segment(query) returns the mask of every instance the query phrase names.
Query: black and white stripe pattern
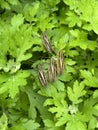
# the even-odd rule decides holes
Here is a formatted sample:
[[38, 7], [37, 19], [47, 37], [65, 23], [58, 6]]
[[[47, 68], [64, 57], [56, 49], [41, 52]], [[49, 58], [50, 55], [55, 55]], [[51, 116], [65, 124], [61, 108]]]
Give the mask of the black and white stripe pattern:
[[55, 62], [53, 58], [51, 58], [50, 61], [50, 65], [48, 71], [49, 81], [51, 82], [55, 81], [56, 77], [56, 73]]
[[40, 82], [43, 87], [47, 86], [47, 79], [44, 72], [43, 73], [42, 66], [40, 65], [36, 66], [38, 67], [38, 75]]

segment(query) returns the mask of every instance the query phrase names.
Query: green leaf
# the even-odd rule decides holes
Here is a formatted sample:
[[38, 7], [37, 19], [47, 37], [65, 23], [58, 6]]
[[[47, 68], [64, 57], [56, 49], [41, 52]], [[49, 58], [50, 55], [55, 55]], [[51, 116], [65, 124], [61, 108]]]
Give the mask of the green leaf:
[[[51, 113], [56, 113], [56, 118], [60, 118], [64, 115], [67, 114], [67, 105], [66, 101], [63, 100], [65, 99], [61, 99], [61, 103], [59, 99], [56, 100], [55, 98], [53, 99], [55, 107], [50, 107], [49, 110]], [[58, 96], [59, 98], [59, 95]], [[48, 102], [47, 101], [47, 103], [48, 103]]]
[[[52, 38], [53, 36], [52, 41], [53, 44], [54, 42], [53, 46], [54, 45], [56, 49], [57, 47], [57, 52], [60, 50], [65, 48], [66, 46], [66, 41], [68, 41], [68, 36], [70, 35], [67, 35], [68, 28], [67, 27], [63, 28], [62, 25], [59, 29], [57, 28], [53, 29], [55, 30], [50, 31], [50, 34]], [[57, 20], [57, 19], [56, 18], [56, 20]], [[59, 50], [58, 51], [58, 49], [59, 49]]]
[[[71, 57], [78, 56], [79, 54], [79, 52], [75, 50], [70, 50], [66, 53]], [[67, 59], [67, 58], [66, 57], [66, 59]], [[71, 58], [71, 60], [72, 60], [72, 59]]]
[[98, 81], [96, 77], [89, 71], [83, 70], [79, 71], [81, 72], [81, 75], [84, 79], [84, 83], [88, 86], [94, 87], [98, 87]]
[[66, 97], [66, 93], [65, 92], [61, 92], [59, 93], [55, 92], [54, 95], [53, 94], [51, 100], [50, 98], [45, 101], [44, 104], [45, 106], [49, 105], [53, 105], [54, 104], [56, 106], [62, 105], [67, 106], [67, 105], [64, 99]]
[[71, 59], [66, 58], [66, 64], [71, 65], [75, 65], [76, 63], [76, 61], [74, 61]]
[[18, 3], [18, 0], [7, 0], [10, 4], [15, 5], [19, 4]]
[[97, 98], [98, 96], [98, 90], [95, 90], [93, 94], [93, 98]]
[[56, 126], [61, 126], [65, 124], [69, 121], [70, 117], [69, 114], [65, 113], [58, 119], [58, 120], [56, 124]]
[[98, 105], [97, 103], [94, 107], [94, 109], [98, 110]]
[[[2, 94], [6, 92], [7, 90], [11, 98], [14, 98], [19, 91], [19, 87], [23, 86], [27, 84], [26, 79], [29, 75], [30, 74], [26, 71], [18, 71], [17, 73], [12, 75], [6, 74], [5, 73], [0, 75], [0, 76], [2, 80], [1, 79], [0, 90], [0, 94]], [[5, 79], [5, 83], [4, 81]]]
[[93, 13], [93, 15], [91, 21], [91, 25], [95, 33], [98, 34], [98, 17], [97, 16], [98, 12], [97, 8], [98, 10], [98, 2], [97, 0], [94, 6]]
[[29, 74], [27, 71], [20, 71], [15, 75], [11, 76], [9, 80], [9, 86], [8, 84], [9, 89], [9, 93], [12, 98], [16, 97], [15, 96], [19, 91], [19, 87], [24, 86], [27, 84], [26, 78], [30, 75]]
[[92, 129], [92, 130], [96, 128], [97, 123], [97, 119], [94, 117], [92, 117], [89, 123], [88, 128], [88, 129]]
[[24, 130], [26, 129], [22, 128], [22, 126], [16, 125], [18, 126], [14, 126], [7, 130]]
[[[79, 20], [79, 15], [78, 17], [75, 13], [71, 12], [68, 12], [67, 14], [68, 18], [67, 16], [66, 20], [69, 24], [68, 23], [69, 27], [74, 27], [75, 25], [79, 25], [81, 28], [82, 23], [80, 19]], [[72, 19], [73, 19], [73, 20], [72, 21]]]
[[[55, 27], [55, 25], [57, 21], [57, 18], [56, 20], [54, 15], [51, 17], [49, 17], [49, 14], [51, 14], [50, 10], [52, 9], [47, 10], [47, 8], [48, 4], [47, 6], [41, 2], [40, 5], [37, 16], [38, 20], [37, 23], [37, 27], [41, 29], [43, 31], [45, 31], [47, 29], [53, 29], [51, 28]], [[47, 3], [47, 2], [46, 1], [46, 3]], [[48, 8], [49, 8], [49, 7], [48, 6]]]
[[97, 124], [97, 118], [96, 118], [98, 115], [98, 110], [96, 109], [96, 105], [95, 105], [98, 101], [98, 100], [93, 99], [91, 96], [90, 98], [85, 101], [84, 100], [84, 105], [82, 111], [84, 113], [85, 113], [89, 121], [88, 123], [90, 123], [88, 125], [90, 130], [91, 127], [91, 129], [95, 129], [95, 128]]
[[15, 32], [12, 32], [13, 40], [10, 36], [9, 39], [12, 39], [9, 44], [10, 44], [10, 49], [9, 50], [10, 54], [14, 56], [15, 57], [17, 62], [21, 62], [21, 61], [29, 59], [32, 55], [31, 53], [27, 52], [27, 50], [29, 50], [32, 46], [33, 44], [31, 34], [32, 36], [32, 28], [25, 25], [23, 25], [20, 29]]
[[24, 18], [22, 14], [17, 14], [19, 15], [14, 15], [11, 21], [11, 23], [13, 27], [14, 28], [18, 29], [20, 25], [21, 26], [23, 24], [24, 20]]
[[47, 0], [49, 3], [49, 5], [54, 6], [55, 6], [61, 1], [59, 0], [51, 1], [53, 0]]
[[85, 95], [86, 93], [85, 89], [84, 91], [84, 86], [81, 82], [80, 85], [78, 81], [75, 81], [73, 87], [74, 88], [68, 87], [67, 91], [69, 99], [74, 103], [72, 104], [77, 104], [83, 101], [83, 99], [81, 97]]
[[58, 80], [55, 82], [54, 83], [55, 88], [56, 87], [58, 91], [64, 91], [65, 85], [64, 87], [64, 83]]
[[[76, 71], [73, 67], [72, 65], [71, 67], [66, 65], [66, 69], [68, 73], [72, 73], [75, 74], [76, 72]], [[71, 79], [73, 79], [72, 76]]]
[[8, 61], [6, 66], [3, 67], [5, 68], [3, 68], [5, 72], [9, 72], [9, 70], [11, 74], [12, 74], [19, 70], [20, 66], [20, 63], [15, 63], [14, 60], [10, 60]]
[[[64, 82], [71, 81], [73, 79], [72, 75], [68, 72], [65, 70], [67, 69], [65, 69], [63, 74], [57, 77], [60, 81]], [[66, 89], [66, 84], [65, 87]]]
[[3, 1], [1, 2], [0, 3], [2, 8], [4, 9], [8, 9], [9, 10], [10, 9], [10, 5], [7, 3], [9, 2]]
[[95, 115], [98, 116], [98, 109], [97, 111], [94, 107], [95, 105], [98, 101], [94, 99], [91, 97], [90, 98], [84, 101], [84, 103], [82, 111], [84, 113], [87, 115], [89, 120], [91, 120], [91, 117]]
[[77, 3], [77, 0], [63, 0], [65, 4], [69, 5], [71, 10], [72, 10], [76, 7]]
[[4, 112], [0, 119], [0, 130], [6, 130], [7, 129], [8, 121], [7, 117]]
[[70, 41], [70, 46], [73, 47], [79, 46], [80, 48], [84, 49], [84, 50], [88, 48], [88, 49], [93, 50], [96, 48], [96, 41], [91, 41], [87, 39], [87, 33], [86, 33], [83, 31], [75, 30], [71, 30], [70, 32], [75, 38], [75, 40]]
[[24, 15], [24, 16], [28, 22], [29, 21], [32, 22], [33, 21], [37, 21], [37, 18], [34, 16], [37, 15], [39, 9], [40, 3], [41, 2], [36, 1], [38, 2], [33, 2], [33, 4], [32, 5], [28, 4], [26, 4], [23, 11]]
[[18, 120], [20, 121], [18, 122], [17, 123], [17, 124], [12, 127], [11, 130], [20, 130], [18, 129], [23, 130], [34, 130], [38, 129], [40, 125], [38, 125], [40, 124], [31, 119], [22, 118]]
[[83, 123], [77, 120], [78, 121], [71, 121], [67, 123], [66, 130], [87, 130], [86, 125]]
[[45, 102], [45, 97], [42, 96], [32, 91], [32, 89], [28, 88], [27, 88], [26, 92], [28, 96], [30, 103], [29, 116], [30, 118], [35, 119], [37, 116], [36, 109], [34, 108], [37, 108], [39, 112], [41, 117], [43, 120], [46, 119], [51, 119], [52, 116], [51, 115], [49, 111], [48, 113], [47, 107], [43, 106], [44, 100]]
[[40, 125], [32, 120], [24, 120], [23, 128], [27, 130], [34, 130], [38, 129]]
[[61, 127], [55, 126], [55, 121], [47, 119], [45, 120], [44, 121], [46, 128], [46, 129], [51, 130], [61, 130], [65, 128], [62, 126]]
[[[83, 0], [80, 2], [78, 2], [78, 6], [81, 13], [82, 11], [81, 19], [85, 20], [86, 21], [91, 21], [91, 20], [93, 16], [94, 7], [96, 3], [95, 4], [95, 0]], [[86, 9], [85, 7], [86, 4]], [[88, 12], [88, 10], [89, 10], [89, 11]]]
[[50, 127], [54, 127], [55, 126], [55, 122], [51, 121], [53, 120], [46, 119], [45, 121], [44, 119], [45, 126]]
[[59, 50], [63, 50], [66, 46], [65, 42], [66, 40], [65, 34], [64, 36], [60, 37], [59, 42], [58, 40], [57, 48], [59, 48]]
[[74, 105], [69, 105], [68, 110], [71, 115], [76, 114], [78, 110], [77, 105], [76, 105], [72, 104]]

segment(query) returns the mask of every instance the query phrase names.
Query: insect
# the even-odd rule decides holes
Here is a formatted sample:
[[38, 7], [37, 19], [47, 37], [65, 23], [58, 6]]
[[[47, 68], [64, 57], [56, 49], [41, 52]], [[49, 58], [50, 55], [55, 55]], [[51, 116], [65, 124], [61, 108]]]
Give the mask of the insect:
[[43, 32], [42, 34], [43, 44], [46, 50], [50, 53], [52, 53], [53, 50], [50, 42], [47, 37], [45, 33]]
[[60, 51], [58, 54], [57, 63], [56, 64], [57, 68], [57, 72], [59, 75], [63, 73], [64, 69], [64, 64], [63, 57], [63, 53]]
[[50, 61], [50, 65], [48, 70], [48, 74], [50, 82], [51, 82], [55, 81], [56, 77], [56, 73], [55, 62], [53, 58], [51, 58]]
[[42, 66], [40, 64], [37, 66], [38, 70], [38, 75], [40, 82], [43, 87], [46, 87], [47, 85], [47, 79], [44, 72], [43, 73]]

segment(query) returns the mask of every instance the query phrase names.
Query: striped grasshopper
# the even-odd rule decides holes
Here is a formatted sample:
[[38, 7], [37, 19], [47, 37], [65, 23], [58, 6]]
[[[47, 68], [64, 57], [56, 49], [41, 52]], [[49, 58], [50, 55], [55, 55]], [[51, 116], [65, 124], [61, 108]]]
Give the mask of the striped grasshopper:
[[40, 64], [36, 67], [38, 67], [38, 77], [42, 86], [45, 87], [47, 86], [47, 79], [44, 72], [43, 73], [42, 66]]
[[55, 62], [53, 58], [51, 58], [50, 61], [50, 65], [48, 70], [48, 74], [50, 82], [51, 82], [55, 81], [56, 77], [56, 73]]
[[47, 37], [45, 33], [43, 32], [42, 34], [43, 44], [46, 50], [50, 53], [54, 52], [53, 51], [51, 44]]
[[57, 63], [56, 64], [57, 74], [61, 75], [63, 73], [64, 69], [64, 64], [63, 57], [63, 53], [60, 51], [58, 54]]

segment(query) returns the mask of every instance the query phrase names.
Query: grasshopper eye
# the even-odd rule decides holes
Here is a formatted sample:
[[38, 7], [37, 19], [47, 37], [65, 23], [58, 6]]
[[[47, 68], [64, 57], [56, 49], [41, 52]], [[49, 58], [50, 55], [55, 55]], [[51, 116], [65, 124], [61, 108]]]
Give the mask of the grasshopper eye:
[[43, 87], [46, 87], [47, 85], [47, 80], [45, 74], [42, 69], [42, 66], [40, 65], [37, 66], [38, 70], [38, 77], [40, 82]]
[[43, 32], [42, 34], [43, 44], [46, 50], [50, 53], [52, 53], [53, 50], [50, 42], [45, 33]]

